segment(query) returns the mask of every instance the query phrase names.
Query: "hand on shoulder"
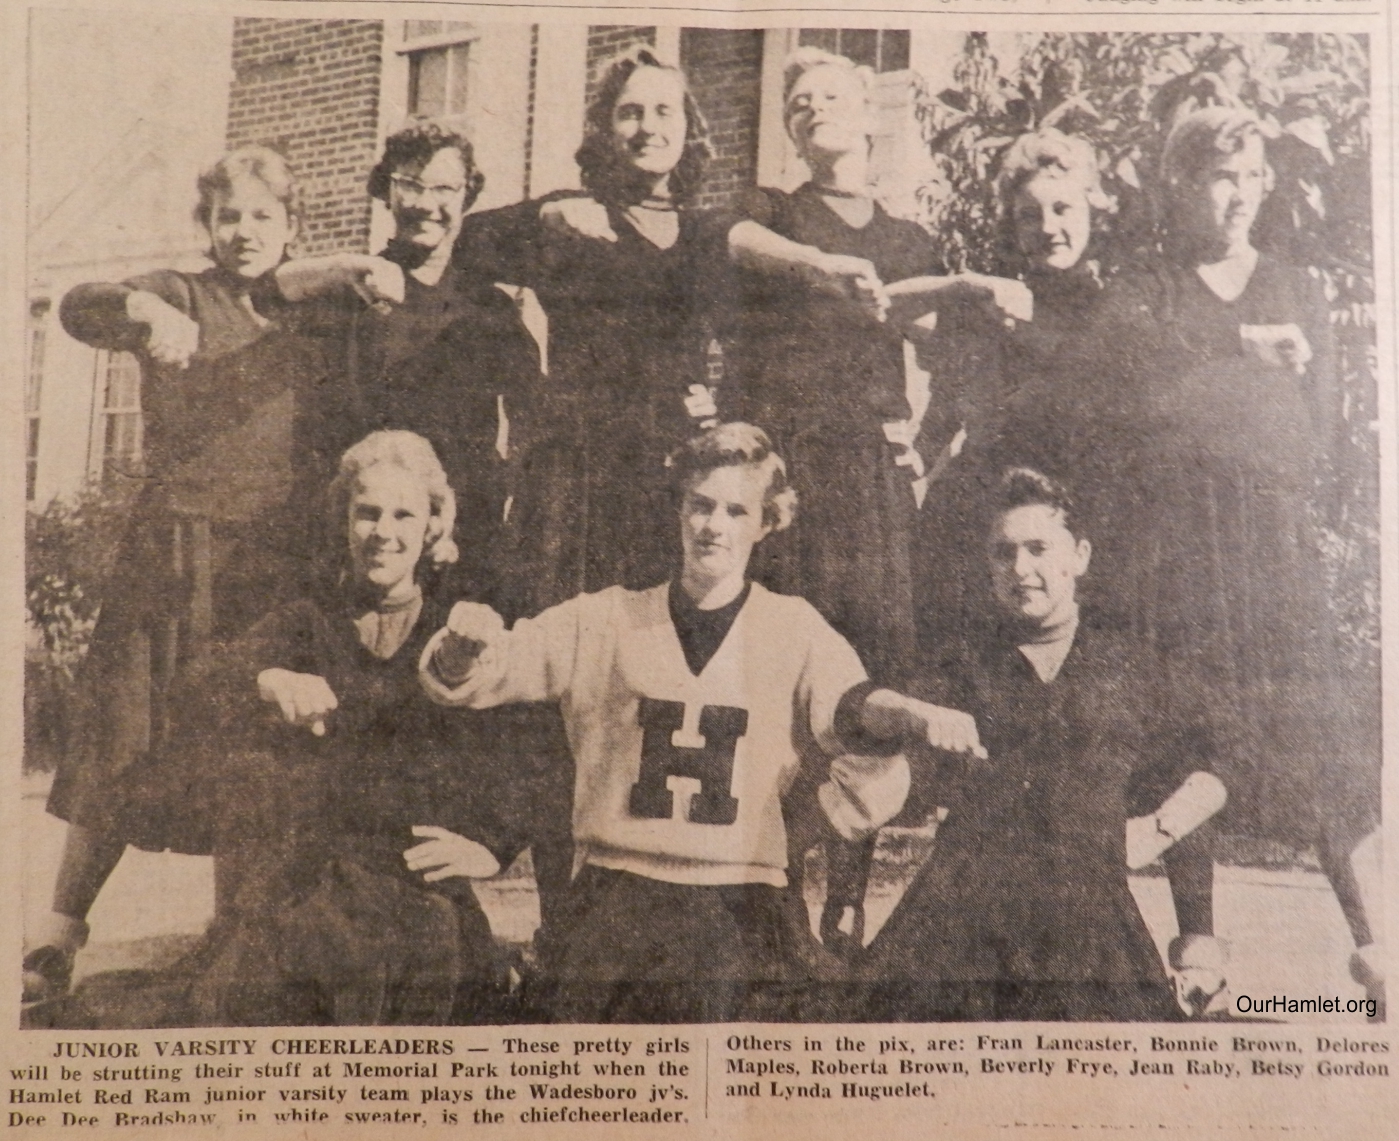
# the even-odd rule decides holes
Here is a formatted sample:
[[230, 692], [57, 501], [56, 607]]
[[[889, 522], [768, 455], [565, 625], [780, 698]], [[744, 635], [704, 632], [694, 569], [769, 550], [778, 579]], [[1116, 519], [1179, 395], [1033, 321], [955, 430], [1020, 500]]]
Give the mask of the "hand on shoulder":
[[558, 199], [543, 204], [540, 208], [540, 222], [547, 233], [564, 237], [616, 243], [619, 238], [612, 227], [606, 206], [589, 197], [571, 197]]

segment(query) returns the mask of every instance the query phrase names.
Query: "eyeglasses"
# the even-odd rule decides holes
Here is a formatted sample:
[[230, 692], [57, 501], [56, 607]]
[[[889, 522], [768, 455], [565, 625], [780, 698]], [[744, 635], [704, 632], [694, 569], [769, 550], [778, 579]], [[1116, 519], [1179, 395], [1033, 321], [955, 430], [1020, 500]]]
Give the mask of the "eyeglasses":
[[447, 184], [427, 186], [415, 177], [397, 174], [391, 174], [389, 180], [402, 197], [411, 200], [420, 200], [424, 198], [431, 198], [440, 201], [447, 201], [464, 190], [464, 186]]

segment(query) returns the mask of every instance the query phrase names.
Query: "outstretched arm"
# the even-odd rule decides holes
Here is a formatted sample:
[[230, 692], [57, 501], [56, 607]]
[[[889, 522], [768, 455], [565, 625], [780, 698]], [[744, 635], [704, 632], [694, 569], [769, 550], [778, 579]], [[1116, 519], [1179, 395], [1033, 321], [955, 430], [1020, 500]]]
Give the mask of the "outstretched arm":
[[402, 304], [405, 294], [404, 274], [400, 265], [378, 256], [350, 253], [287, 260], [270, 273], [283, 300], [293, 304], [346, 291], [354, 292], [369, 306], [384, 302]]
[[1030, 322], [1033, 318], [1033, 295], [1028, 286], [1017, 280], [976, 273], [963, 273], [954, 275], [922, 276], [904, 279], [885, 286], [891, 304], [890, 319], [901, 326], [910, 324], [948, 304], [955, 303], [979, 302], [999, 318]]
[[431, 700], [446, 706], [482, 709], [509, 703], [557, 700], [569, 690], [579, 645], [579, 598], [549, 609], [534, 618], [522, 619], [508, 632], [499, 614], [484, 604], [463, 601], [453, 606], [447, 625], [430, 639], [420, 660], [419, 681]]
[[944, 751], [967, 754], [983, 759], [988, 755], [980, 741], [975, 719], [971, 714], [919, 700], [888, 689], [876, 689], [866, 694], [858, 715], [861, 729], [879, 739], [927, 745]]

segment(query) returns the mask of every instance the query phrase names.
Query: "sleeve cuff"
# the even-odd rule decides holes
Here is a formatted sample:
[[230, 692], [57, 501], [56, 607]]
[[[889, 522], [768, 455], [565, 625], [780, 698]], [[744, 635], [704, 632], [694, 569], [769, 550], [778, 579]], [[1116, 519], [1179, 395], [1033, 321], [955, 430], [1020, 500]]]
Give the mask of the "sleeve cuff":
[[446, 635], [447, 631], [445, 627], [433, 635], [425, 646], [419, 661], [419, 679], [421, 687], [430, 699], [438, 704], [451, 707], [460, 707], [469, 703], [473, 690], [471, 675], [454, 683], [445, 680], [438, 673], [434, 658]]
[[839, 701], [834, 717], [834, 730], [846, 752], [862, 755], [886, 757], [900, 752], [900, 742], [874, 736], [863, 727], [862, 720], [863, 709], [868, 696], [881, 686], [870, 680], [866, 680], [850, 688]]

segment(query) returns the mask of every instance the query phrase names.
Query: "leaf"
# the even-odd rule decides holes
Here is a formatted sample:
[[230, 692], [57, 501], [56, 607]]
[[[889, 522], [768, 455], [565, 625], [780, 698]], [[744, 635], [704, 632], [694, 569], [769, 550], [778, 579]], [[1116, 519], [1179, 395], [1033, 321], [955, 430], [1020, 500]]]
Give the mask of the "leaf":
[[966, 93], [952, 88], [948, 88], [938, 93], [937, 100], [958, 111], [967, 112], [970, 108], [970, 101]]
[[1059, 122], [1064, 121], [1076, 114], [1095, 122], [1099, 121], [1101, 117], [1086, 95], [1080, 94], [1062, 102], [1044, 118], [1044, 125], [1052, 126]]
[[1320, 116], [1312, 116], [1291, 121], [1282, 129], [1285, 133], [1296, 138], [1320, 152], [1329, 166], [1335, 166], [1335, 156], [1331, 148], [1325, 122]]

